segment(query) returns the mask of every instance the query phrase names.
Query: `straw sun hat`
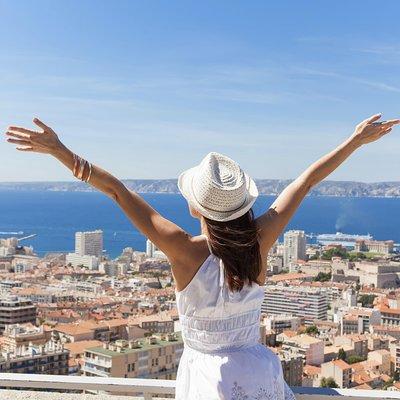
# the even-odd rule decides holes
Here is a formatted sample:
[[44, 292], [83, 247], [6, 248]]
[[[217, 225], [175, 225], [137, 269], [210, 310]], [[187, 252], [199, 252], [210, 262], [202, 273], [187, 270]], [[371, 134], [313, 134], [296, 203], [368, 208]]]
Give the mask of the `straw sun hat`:
[[235, 161], [224, 155], [215, 152], [211, 152], [204, 157], [200, 164], [181, 173], [178, 179], [178, 187], [182, 194], [191, 206], [206, 218], [217, 221], [229, 221], [237, 218], [245, 214], [253, 205], [258, 195], [258, 190], [255, 183], [240, 167]]

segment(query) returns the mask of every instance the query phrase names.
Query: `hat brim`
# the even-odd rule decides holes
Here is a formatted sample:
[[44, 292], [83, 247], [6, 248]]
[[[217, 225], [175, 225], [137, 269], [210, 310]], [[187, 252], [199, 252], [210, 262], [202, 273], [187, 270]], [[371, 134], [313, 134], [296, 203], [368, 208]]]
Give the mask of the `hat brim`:
[[222, 222], [237, 219], [251, 209], [257, 198], [259, 193], [256, 185], [253, 179], [248, 174], [244, 173], [247, 188], [246, 199], [242, 206], [236, 210], [223, 212], [208, 209], [202, 206], [196, 199], [193, 193], [192, 187], [193, 183], [193, 178], [199, 166], [195, 166], [181, 173], [178, 178], [178, 188], [183, 196], [193, 208], [194, 208], [205, 217], [213, 220]]

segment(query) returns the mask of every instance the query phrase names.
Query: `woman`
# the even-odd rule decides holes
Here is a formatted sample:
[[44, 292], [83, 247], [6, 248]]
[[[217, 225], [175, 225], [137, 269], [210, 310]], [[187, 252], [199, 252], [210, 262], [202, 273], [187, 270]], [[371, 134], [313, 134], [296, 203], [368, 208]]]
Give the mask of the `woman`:
[[20, 151], [47, 153], [55, 157], [71, 170], [76, 177], [87, 182], [113, 199], [122, 209], [137, 228], [167, 255], [172, 267], [172, 273], [176, 284], [175, 291], [184, 342], [184, 348], [177, 372], [176, 387], [176, 399], [228, 399], [232, 400], [253, 399], [294, 399], [293, 394], [284, 380], [280, 361], [271, 351], [259, 342], [259, 323], [267, 266], [267, 254], [310, 189], [331, 173], [357, 149], [363, 145], [377, 140], [390, 131], [400, 120], [378, 121], [382, 115], [377, 114], [360, 123], [349, 137], [335, 149], [314, 163], [282, 191], [266, 213], [255, 219], [251, 210], [258, 194], [254, 181], [232, 159], [217, 153], [209, 153], [199, 165], [182, 173], [178, 181], [179, 189], [187, 200], [192, 215], [201, 221], [201, 235], [192, 236], [172, 222], [164, 218], [140, 197], [111, 174], [79, 157], [63, 145], [54, 131], [39, 120], [33, 119], [40, 131], [11, 126], [6, 133], [9, 142], [17, 144]]

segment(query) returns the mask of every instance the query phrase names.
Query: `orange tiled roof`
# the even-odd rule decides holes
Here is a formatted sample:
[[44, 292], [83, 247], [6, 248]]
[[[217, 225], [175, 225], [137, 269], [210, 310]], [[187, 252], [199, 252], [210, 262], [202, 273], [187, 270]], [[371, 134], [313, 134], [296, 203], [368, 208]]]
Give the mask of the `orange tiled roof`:
[[333, 360], [332, 363], [339, 368], [343, 370], [350, 369], [351, 367], [348, 363], [343, 360], [339, 359], [335, 360]]
[[300, 273], [289, 273], [285, 274], [281, 274], [275, 275], [267, 279], [273, 282], [282, 282], [288, 280], [295, 280], [311, 278], [314, 276], [310, 274]]
[[82, 354], [85, 350], [86, 348], [100, 346], [102, 345], [102, 342], [98, 340], [84, 340], [82, 341], [81, 341], [69, 343], [64, 344], [64, 347], [70, 351], [72, 358], [76, 355]]
[[314, 366], [310, 365], [305, 365], [303, 368], [303, 373], [306, 375], [315, 376], [313, 375], [318, 375], [321, 371], [321, 367]]

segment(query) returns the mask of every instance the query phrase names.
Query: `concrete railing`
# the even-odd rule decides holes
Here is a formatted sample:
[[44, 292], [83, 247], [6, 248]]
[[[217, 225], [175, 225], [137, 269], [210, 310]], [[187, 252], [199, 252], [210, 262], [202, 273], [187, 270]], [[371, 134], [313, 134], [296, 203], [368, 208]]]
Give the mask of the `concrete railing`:
[[[175, 391], [175, 380], [149, 379], [127, 378], [110, 378], [79, 376], [31, 374], [0, 373], [0, 388], [6, 388], [43, 389], [41, 390], [55, 389], [69, 391], [97, 391], [117, 393], [130, 393], [138, 395], [145, 400], [152, 400], [154, 395], [174, 395]], [[302, 400], [322, 400], [326, 399], [333, 400], [332, 397], [339, 397], [343, 400], [354, 398], [358, 400], [365, 400], [373, 398], [386, 399], [400, 399], [400, 392], [393, 391], [375, 390], [337, 389], [302, 387], [291, 387], [297, 399]], [[56, 399], [62, 399], [59, 392]]]

